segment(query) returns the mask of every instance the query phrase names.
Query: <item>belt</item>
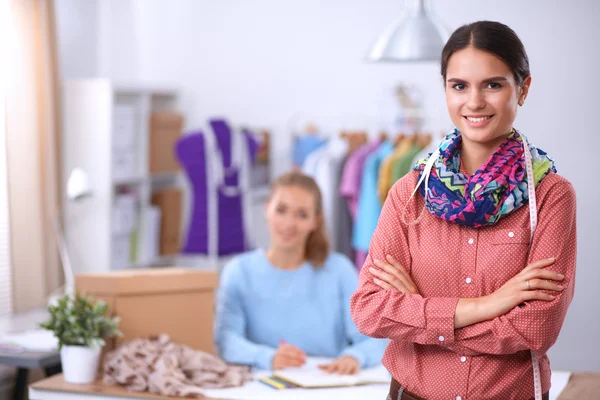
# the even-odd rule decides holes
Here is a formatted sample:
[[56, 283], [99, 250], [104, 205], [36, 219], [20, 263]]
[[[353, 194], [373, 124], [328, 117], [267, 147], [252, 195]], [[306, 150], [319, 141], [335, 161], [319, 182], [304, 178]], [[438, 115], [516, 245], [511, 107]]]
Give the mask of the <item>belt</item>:
[[[386, 400], [426, 400], [422, 398], [409, 392], [400, 384], [396, 380], [392, 378], [389, 393]], [[543, 400], [549, 400], [549, 392], [546, 392], [542, 397]]]

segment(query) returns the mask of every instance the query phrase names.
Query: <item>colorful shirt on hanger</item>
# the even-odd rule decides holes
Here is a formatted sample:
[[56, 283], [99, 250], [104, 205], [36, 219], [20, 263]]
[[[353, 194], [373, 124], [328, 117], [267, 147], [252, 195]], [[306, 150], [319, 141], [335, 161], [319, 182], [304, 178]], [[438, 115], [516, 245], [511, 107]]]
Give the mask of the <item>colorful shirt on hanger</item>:
[[395, 150], [392, 141], [384, 141], [375, 152], [368, 156], [364, 165], [361, 183], [361, 188], [358, 203], [358, 211], [353, 230], [353, 248], [359, 250], [368, 251], [370, 241], [377, 224], [378, 219], [381, 211], [382, 205], [377, 192], [378, 178], [380, 166], [381, 162]]
[[397, 144], [392, 154], [391, 154], [382, 161], [379, 169], [378, 188], [377, 188], [380, 201], [383, 204], [394, 181], [392, 181], [392, 167], [395, 162], [401, 158], [408, 152], [412, 145], [412, 141], [408, 138], [405, 138]]
[[358, 202], [364, 165], [367, 157], [377, 150], [381, 144], [381, 140], [366, 143], [349, 156], [344, 165], [339, 191], [346, 199], [348, 207], [353, 218], [356, 219], [358, 207]]
[[392, 185], [404, 176], [411, 171], [412, 167], [416, 161], [416, 157], [423, 149], [419, 146], [413, 144], [404, 156], [400, 157], [392, 166]]
[[327, 139], [319, 136], [315, 134], [308, 134], [306, 135], [296, 136], [293, 141], [292, 148], [293, 166], [295, 167], [302, 168], [305, 162], [307, 157], [313, 152], [321, 147], [327, 143]]
[[303, 172], [315, 179], [321, 191], [325, 224], [333, 249], [339, 251], [342, 247], [340, 232], [340, 214], [336, 211], [343, 206], [342, 200], [337, 191], [337, 187], [344, 159], [348, 151], [348, 142], [338, 137], [332, 137], [325, 146], [323, 146], [308, 156], [303, 167]]

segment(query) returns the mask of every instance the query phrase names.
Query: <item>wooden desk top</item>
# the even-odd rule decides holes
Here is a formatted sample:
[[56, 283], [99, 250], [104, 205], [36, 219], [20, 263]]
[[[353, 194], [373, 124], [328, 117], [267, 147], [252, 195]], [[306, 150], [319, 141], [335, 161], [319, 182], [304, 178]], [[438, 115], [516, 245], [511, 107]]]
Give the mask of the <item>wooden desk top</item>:
[[[120, 386], [115, 386], [105, 385], [100, 379], [91, 384], [71, 384], [64, 382], [62, 374], [59, 374], [35, 383], [30, 387], [39, 390], [87, 394], [120, 397], [125, 397], [151, 399], [182, 399], [179, 397], [170, 397], [151, 394], [147, 392], [131, 392]], [[573, 373], [568, 384], [560, 396], [558, 400], [565, 400], [600, 399], [600, 373]]]
[[34, 383], [30, 387], [34, 389], [49, 391], [76, 393], [120, 397], [127, 397], [145, 399], [177, 399], [181, 400], [181, 397], [155, 395], [148, 392], [135, 392], [129, 391], [125, 388], [117, 385], [113, 386], [104, 384], [100, 378], [93, 383], [89, 384], [73, 384], [65, 382], [63, 378], [63, 374], [58, 374]]

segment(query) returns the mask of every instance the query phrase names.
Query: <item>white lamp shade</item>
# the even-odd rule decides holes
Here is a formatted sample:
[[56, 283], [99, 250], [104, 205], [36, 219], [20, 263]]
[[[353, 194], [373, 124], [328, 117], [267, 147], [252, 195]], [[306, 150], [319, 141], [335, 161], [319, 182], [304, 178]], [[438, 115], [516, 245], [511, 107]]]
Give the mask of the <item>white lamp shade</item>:
[[419, 7], [399, 23], [392, 26], [385, 31], [379, 38], [368, 55], [368, 60], [374, 62], [416, 62], [439, 61], [444, 46], [449, 36], [445, 28], [436, 19], [429, 10], [427, 12], [421, 0]]

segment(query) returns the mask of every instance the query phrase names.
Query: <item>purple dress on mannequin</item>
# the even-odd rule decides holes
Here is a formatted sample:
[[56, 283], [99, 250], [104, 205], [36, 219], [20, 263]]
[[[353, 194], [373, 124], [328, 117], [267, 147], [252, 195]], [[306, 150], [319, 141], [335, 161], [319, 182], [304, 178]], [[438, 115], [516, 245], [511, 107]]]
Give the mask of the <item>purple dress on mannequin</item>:
[[[224, 180], [218, 187], [218, 207], [219, 211], [218, 220], [219, 231], [218, 250], [219, 255], [226, 255], [240, 253], [247, 250], [243, 215], [242, 198], [244, 194], [240, 191], [227, 189], [237, 189], [239, 184], [239, 166], [233, 165], [232, 152], [232, 131], [224, 120], [211, 120], [210, 124], [222, 156]], [[184, 136], [179, 141], [176, 146], [176, 154], [188, 176], [192, 187], [192, 207], [187, 236], [183, 249], [184, 253], [208, 254], [208, 194], [206, 156], [207, 147], [203, 132], [197, 131]], [[254, 143], [254, 138], [248, 132], [244, 132], [244, 136], [250, 150], [250, 158], [252, 162], [256, 156], [257, 147]]]

